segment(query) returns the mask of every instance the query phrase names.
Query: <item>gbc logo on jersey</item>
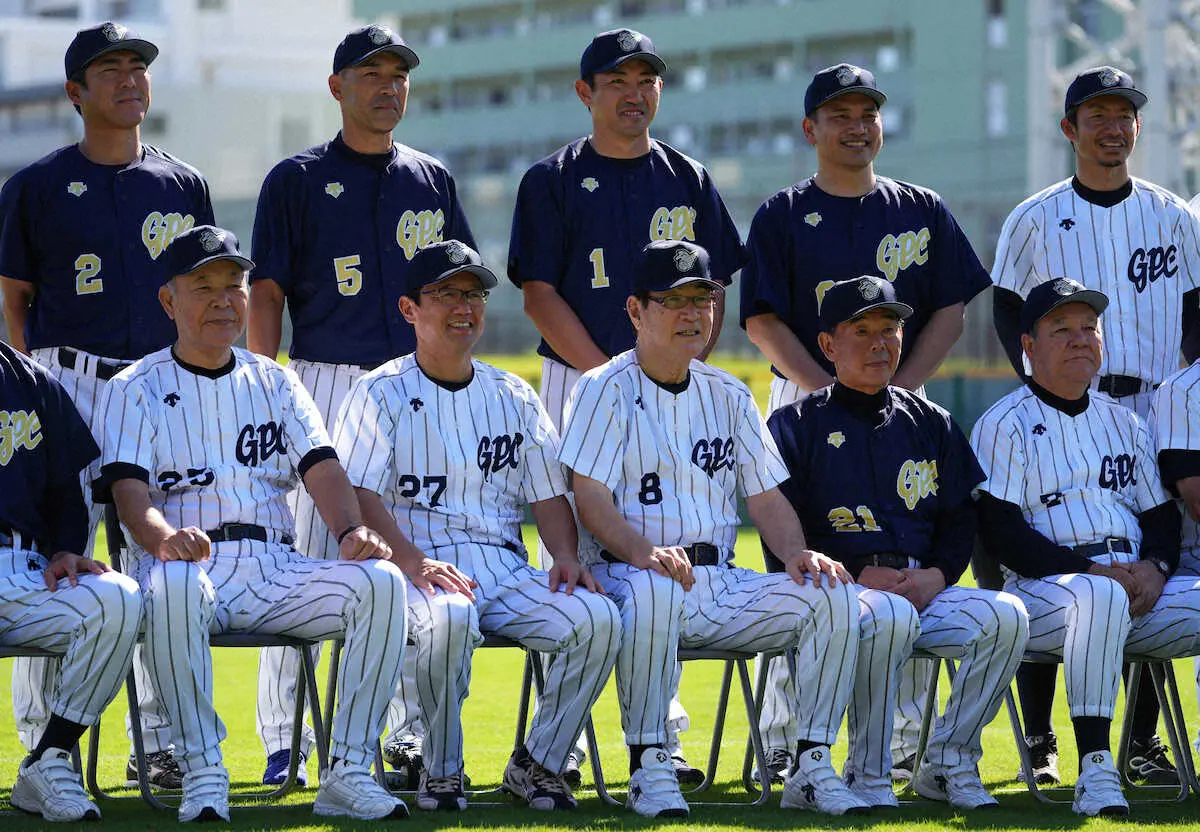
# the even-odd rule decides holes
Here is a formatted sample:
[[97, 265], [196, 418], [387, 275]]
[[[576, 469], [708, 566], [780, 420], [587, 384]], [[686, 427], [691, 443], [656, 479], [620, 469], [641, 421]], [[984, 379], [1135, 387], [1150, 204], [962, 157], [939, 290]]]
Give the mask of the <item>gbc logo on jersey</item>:
[[265, 462], [274, 454], [284, 455], [287, 451], [286, 436], [282, 426], [273, 421], [257, 426], [247, 423], [239, 432], [235, 454], [238, 461], [244, 465], [252, 467]]
[[680, 240], [695, 241], [694, 223], [697, 215], [696, 209], [686, 206], [678, 206], [671, 208], [661, 207], [656, 210], [652, 216], [649, 229], [649, 237], [651, 241], [670, 240]]
[[24, 450], [34, 450], [44, 437], [40, 432], [40, 417], [36, 411], [11, 411], [0, 410], [0, 466], [7, 466], [17, 451]]
[[397, 243], [406, 255], [406, 259], [411, 260], [417, 250], [435, 242], [442, 242], [442, 233], [445, 221], [443, 210], [439, 209], [435, 211], [424, 210], [417, 212], [406, 210], [402, 215], [397, 225], [396, 234]]
[[938, 478], [937, 462], [925, 460], [916, 461], [912, 460], [906, 460], [901, 467], [897, 479], [897, 493], [911, 512], [920, 500], [929, 496], [937, 494]]
[[192, 228], [195, 223], [194, 217], [190, 214], [182, 215], [176, 212], [165, 214], [155, 211], [147, 215], [143, 222], [141, 229], [141, 239], [152, 259], [156, 260], [163, 251], [176, 236]]
[[512, 435], [504, 434], [491, 438], [485, 436], [481, 437], [477, 450], [477, 463], [486, 480], [490, 479], [492, 474], [501, 472], [506, 468], [518, 469], [520, 462], [520, 448], [524, 440], [523, 434], [518, 431]]
[[922, 265], [928, 261], [928, 246], [931, 236], [928, 228], [924, 227], [917, 231], [905, 231], [898, 235], [887, 234], [879, 243], [876, 253], [876, 264], [881, 273], [890, 281], [894, 282], [899, 273], [915, 264]]
[[1127, 277], [1134, 285], [1136, 291], [1140, 293], [1146, 289], [1147, 285], [1161, 278], [1174, 276], [1179, 270], [1176, 261], [1177, 247], [1173, 244], [1165, 248], [1158, 246], [1148, 249], [1138, 248], [1131, 255], [1127, 269]]
[[1135, 470], [1136, 456], [1122, 453], [1114, 457], [1107, 455], [1102, 459], [1098, 484], [1102, 487], [1115, 491], [1131, 486], [1138, 485]]
[[734, 452], [734, 440], [730, 437], [715, 437], [711, 440], [701, 439], [694, 445], [690, 460], [711, 478], [718, 472], [724, 469], [733, 470], [736, 463]]

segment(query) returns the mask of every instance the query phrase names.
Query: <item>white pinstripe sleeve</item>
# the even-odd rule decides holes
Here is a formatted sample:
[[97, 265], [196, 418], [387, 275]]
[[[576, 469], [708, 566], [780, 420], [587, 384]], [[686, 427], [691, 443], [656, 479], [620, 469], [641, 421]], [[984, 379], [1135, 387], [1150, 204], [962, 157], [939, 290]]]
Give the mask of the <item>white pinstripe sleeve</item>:
[[618, 386], [612, 377], [584, 375], [577, 383], [571, 396], [559, 450], [559, 459], [566, 468], [602, 483], [611, 491], [615, 491], [620, 481], [622, 469], [621, 430], [626, 418]]
[[1036, 206], [1022, 203], [1006, 219], [999, 238], [993, 267], [992, 280], [995, 285], [1015, 292], [1023, 297], [1040, 282], [1035, 273], [1035, 262], [1039, 232], [1037, 217], [1040, 213]]
[[311, 395], [303, 385], [294, 371], [287, 368], [280, 368], [281, 373], [278, 377], [279, 393], [283, 401], [287, 403], [284, 428], [288, 441], [288, 453], [293, 465], [297, 467], [302, 459], [315, 448], [332, 446], [332, 441], [327, 431], [320, 413]]
[[1200, 450], [1200, 390], [1196, 391], [1198, 395], [1190, 395], [1189, 381], [1196, 382], [1195, 369], [1189, 369], [1163, 383], [1156, 393], [1149, 418], [1156, 450]]
[[1012, 503], [1025, 509], [1025, 486], [1023, 474], [1025, 467], [1025, 451], [1018, 435], [1018, 427], [1015, 421], [995, 418], [989, 411], [978, 420], [973, 428], [970, 443], [987, 478], [975, 488], [974, 495], [985, 492], [1000, 500]]
[[103, 386], [102, 408], [104, 431], [101, 439], [102, 449], [101, 464], [122, 463], [135, 465], [149, 472], [154, 471], [156, 426], [146, 407], [143, 387], [134, 380], [115, 378]]
[[1135, 490], [1135, 512], [1140, 513], [1172, 500], [1162, 483], [1155, 449], [1147, 424], [1131, 412], [1130, 415], [1134, 423], [1135, 434], [1134, 438], [1137, 451], [1137, 482]]
[[531, 387], [523, 385], [521, 402], [526, 418], [525, 428], [528, 444], [523, 453], [522, 497], [530, 504], [567, 494], [568, 490], [564, 468], [558, 460], [558, 438], [549, 415]]
[[394, 453], [393, 436], [395, 425], [391, 414], [375, 396], [382, 395], [382, 385], [376, 386], [377, 376], [363, 376], [355, 381], [345, 399], [339, 413], [334, 432], [334, 446], [353, 486], [363, 488], [383, 495], [394, 489], [396, 473], [393, 459]]
[[1181, 212], [1181, 216], [1179, 221], [1183, 252], [1179, 262], [1185, 274], [1183, 282], [1193, 288], [1200, 286], [1200, 220], [1189, 205], [1189, 210]]
[[738, 481], [743, 496], [748, 497], [757, 495], [777, 486], [788, 478], [788, 473], [775, 444], [767, 429], [766, 424], [747, 389], [744, 393], [739, 391], [738, 403], [740, 412], [738, 425], [735, 431], [738, 457]]

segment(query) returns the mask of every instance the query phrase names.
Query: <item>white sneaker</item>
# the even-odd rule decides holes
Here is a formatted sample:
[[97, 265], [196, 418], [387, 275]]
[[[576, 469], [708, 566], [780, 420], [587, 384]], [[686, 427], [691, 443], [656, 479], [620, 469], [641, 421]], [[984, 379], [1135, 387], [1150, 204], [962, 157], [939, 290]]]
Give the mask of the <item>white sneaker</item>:
[[178, 811], [178, 820], [182, 822], [223, 820], [229, 821], [228, 795], [229, 791], [229, 774], [223, 765], [219, 764], [184, 773], [182, 782], [183, 796]]
[[681, 793], [671, 760], [665, 750], [659, 747], [651, 747], [644, 750], [640, 759], [640, 768], [631, 776], [626, 806], [637, 813], [648, 817], [681, 818], [689, 816], [689, 808]]
[[855, 815], [867, 813], [870, 807], [850, 790], [834, 770], [830, 762], [830, 749], [826, 745], [810, 749], [799, 755], [798, 768], [785, 782], [781, 804], [782, 808], [801, 808], [832, 815]]
[[955, 808], [965, 810], [985, 809], [998, 806], [997, 801], [985, 790], [975, 766], [948, 767], [923, 764], [920, 768], [913, 783], [914, 790], [920, 795], [932, 800], [950, 803]]
[[373, 778], [366, 767], [340, 760], [322, 773], [320, 785], [313, 807], [314, 814], [321, 816], [343, 816], [361, 820], [401, 819], [409, 816], [408, 810], [404, 802], [387, 791]]
[[1089, 816], [1128, 816], [1129, 806], [1123, 794], [1119, 775], [1110, 751], [1089, 753], [1083, 757], [1081, 774], [1076, 782], [1073, 811], [1079, 814]]
[[71, 822], [83, 820], [99, 820], [101, 816], [100, 810], [84, 790], [81, 778], [72, 766], [70, 752], [59, 749], [48, 749], [37, 762], [21, 765], [10, 795], [11, 804], [26, 812], [41, 815], [45, 820], [55, 822]]
[[899, 808], [899, 802], [890, 776], [875, 777], [863, 774], [852, 769], [846, 769], [844, 773], [844, 781], [849, 789], [864, 803], [874, 809], [881, 808]]

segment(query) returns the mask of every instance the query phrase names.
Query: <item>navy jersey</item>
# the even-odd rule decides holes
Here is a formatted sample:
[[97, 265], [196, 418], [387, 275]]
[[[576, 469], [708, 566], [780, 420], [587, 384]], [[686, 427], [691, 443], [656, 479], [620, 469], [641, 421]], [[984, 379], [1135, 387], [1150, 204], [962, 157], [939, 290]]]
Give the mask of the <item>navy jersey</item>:
[[398, 143], [387, 154], [359, 154], [346, 145], [339, 134], [335, 139], [278, 163], [265, 179], [259, 198], [252, 239], [253, 280], [273, 279], [287, 297], [293, 328], [291, 358], [327, 363], [375, 365], [415, 350], [415, 335], [397, 307], [406, 287], [409, 263], [418, 249], [434, 242], [456, 239], [476, 248], [450, 173], [435, 159]]
[[87, 514], [80, 488], [79, 473], [100, 454], [98, 447], [73, 402], [49, 372], [0, 341], [0, 524], [42, 542], [47, 555], [62, 550], [82, 553], [87, 537]]
[[889, 387], [878, 397], [870, 397], [837, 384], [815, 392], [799, 403], [778, 409], [767, 422], [791, 478], [780, 487], [798, 512], [809, 546], [839, 560], [883, 552], [901, 554], [920, 560], [924, 566], [947, 566], [948, 584], [957, 578], [969, 557], [974, 533], [952, 552], [938, 552], [940, 526], [949, 511], [970, 505], [972, 489], [986, 478], [968, 442], [947, 411], [903, 388]]
[[195, 225], [215, 223], [207, 182], [196, 169], [154, 147], [144, 144], [141, 159], [127, 165], [103, 165], [88, 161], [75, 144], [59, 149], [15, 174], [0, 192], [0, 275], [34, 284], [35, 293], [25, 331], [28, 349], [68, 346], [115, 359], [133, 360], [175, 341], [175, 328], [161, 307], [156, 292], [168, 277], [161, 254], [172, 238]]
[[882, 276], [894, 283], [898, 300], [912, 306], [915, 313], [904, 322], [905, 343], [912, 345], [934, 311], [970, 299], [990, 285], [990, 279], [966, 237], [938, 195], [931, 190], [879, 176], [874, 189], [863, 197], [835, 197], [817, 188], [812, 178], [776, 193], [761, 206], [753, 221], [748, 239], [749, 259], [742, 276], [740, 316], [743, 328], [747, 318], [768, 312], [777, 315], [792, 331], [816, 361], [832, 375], [833, 369], [817, 345], [819, 302], [830, 285], [866, 274]]
[[[600, 156], [583, 137], [535, 164], [524, 176], [519, 189], [510, 241], [508, 275], [516, 286], [533, 279], [553, 285], [582, 322], [595, 344], [610, 358], [634, 347], [635, 333], [624, 307], [630, 293], [631, 269], [644, 246], [654, 240], [686, 240], [704, 247], [709, 253], [713, 277], [728, 285], [745, 258], [740, 236], [708, 172], [698, 162], [653, 139], [650, 153], [632, 160]], [[565, 364], [543, 339], [537, 352]]]

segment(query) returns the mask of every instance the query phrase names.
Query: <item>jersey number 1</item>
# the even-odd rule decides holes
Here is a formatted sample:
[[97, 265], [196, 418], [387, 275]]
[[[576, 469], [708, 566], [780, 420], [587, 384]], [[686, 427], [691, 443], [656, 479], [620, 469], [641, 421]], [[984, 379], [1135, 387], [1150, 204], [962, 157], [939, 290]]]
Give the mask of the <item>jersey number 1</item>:
[[101, 260], [96, 254], [86, 253], [78, 256], [73, 264], [76, 271], [76, 295], [82, 295], [103, 292], [103, 280], [98, 276], [101, 270]]
[[593, 275], [590, 286], [594, 289], [607, 288], [610, 284], [609, 279], [606, 274], [604, 259], [604, 253], [602, 248], [594, 248], [589, 255], [589, 261], [592, 263]]
[[361, 263], [359, 254], [334, 258], [333, 263], [338, 291], [342, 296], [353, 296], [358, 294], [362, 285], [362, 272], [357, 268]]

